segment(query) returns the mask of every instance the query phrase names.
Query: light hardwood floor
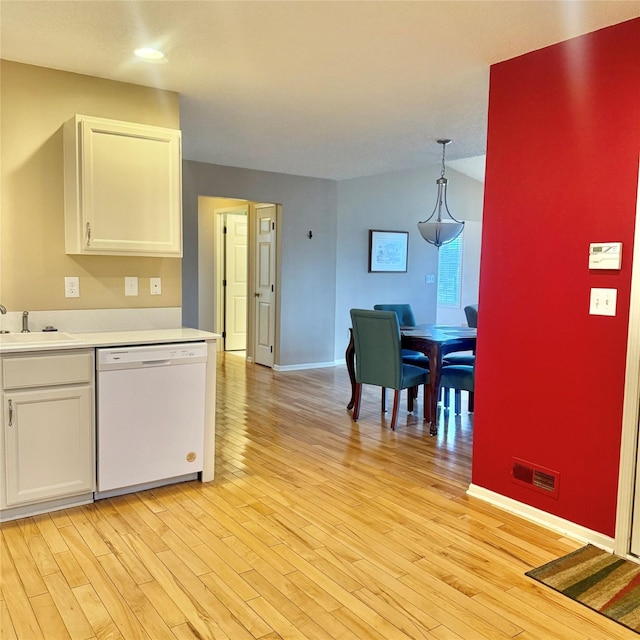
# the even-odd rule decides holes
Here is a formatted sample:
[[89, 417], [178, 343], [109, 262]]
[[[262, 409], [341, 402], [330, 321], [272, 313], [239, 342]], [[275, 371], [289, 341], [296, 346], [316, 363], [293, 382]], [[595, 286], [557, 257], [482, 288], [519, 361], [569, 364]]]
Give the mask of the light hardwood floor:
[[409, 416], [403, 401], [396, 433], [390, 431], [379, 410], [379, 389], [365, 388], [360, 422], [354, 424], [345, 408], [349, 393], [346, 368], [276, 373], [234, 357], [220, 357], [218, 374], [217, 449], [216, 480], [211, 484], [188, 483], [101, 501], [95, 504], [3, 524], [1, 528], [0, 635], [3, 639], [212, 639], [425, 639], [614, 640], [638, 638], [636, 634], [523, 576], [526, 570], [569, 552], [580, 545], [464, 495], [470, 479], [472, 416], [441, 418], [440, 435], [430, 438], [420, 415]]

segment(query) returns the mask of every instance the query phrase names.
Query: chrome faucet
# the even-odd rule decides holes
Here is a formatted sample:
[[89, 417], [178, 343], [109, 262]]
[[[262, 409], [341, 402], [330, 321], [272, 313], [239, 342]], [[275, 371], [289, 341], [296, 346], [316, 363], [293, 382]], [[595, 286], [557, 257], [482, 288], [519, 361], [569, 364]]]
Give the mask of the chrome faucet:
[[22, 318], [22, 333], [26, 333], [30, 332], [29, 328], [28, 327], [28, 320], [29, 312], [27, 311], [23, 311]]
[[[5, 315], [7, 312], [6, 308], [4, 305], [0, 304], [0, 314]], [[0, 330], [0, 334], [5, 334], [9, 333], [9, 331], [5, 329], [1, 329], [3, 330]]]

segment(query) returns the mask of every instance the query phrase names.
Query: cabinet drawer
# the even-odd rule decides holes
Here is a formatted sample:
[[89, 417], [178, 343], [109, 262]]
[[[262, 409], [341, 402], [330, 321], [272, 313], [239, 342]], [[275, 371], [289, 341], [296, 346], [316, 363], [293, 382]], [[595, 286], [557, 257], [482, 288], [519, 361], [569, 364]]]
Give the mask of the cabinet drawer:
[[5, 390], [91, 382], [93, 378], [93, 351], [64, 354], [44, 355], [10, 358], [6, 358], [2, 360], [3, 374], [3, 385]]

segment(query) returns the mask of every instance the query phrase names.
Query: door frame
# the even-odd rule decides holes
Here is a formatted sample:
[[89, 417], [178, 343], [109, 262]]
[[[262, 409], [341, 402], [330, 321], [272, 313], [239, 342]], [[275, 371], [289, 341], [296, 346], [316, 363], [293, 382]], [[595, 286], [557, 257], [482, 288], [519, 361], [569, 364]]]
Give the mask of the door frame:
[[[218, 262], [219, 251], [218, 245], [221, 228], [217, 229], [218, 217], [213, 211], [226, 209], [237, 210], [245, 206], [249, 206], [248, 268], [248, 314], [246, 360], [253, 363], [254, 349], [254, 310], [249, 298], [253, 298], [256, 242], [253, 227], [255, 223], [255, 206], [262, 204], [276, 204], [276, 260], [274, 369], [278, 369], [280, 358], [280, 311], [281, 307], [283, 208], [282, 204], [251, 200], [244, 198], [199, 194], [198, 199], [198, 259], [197, 263], [198, 283], [198, 300], [197, 327], [219, 334], [222, 323], [220, 319], [221, 306], [217, 298], [221, 294], [217, 276], [221, 271]], [[238, 203], [216, 207], [207, 202], [217, 200], [234, 200]], [[222, 351], [222, 341], [218, 340], [217, 349]]]
[[638, 436], [640, 416], [640, 163], [639, 161], [638, 183], [633, 257], [630, 296], [630, 304], [624, 393], [619, 474], [614, 553], [618, 555], [636, 560], [639, 558], [630, 555], [634, 500], [639, 441]]

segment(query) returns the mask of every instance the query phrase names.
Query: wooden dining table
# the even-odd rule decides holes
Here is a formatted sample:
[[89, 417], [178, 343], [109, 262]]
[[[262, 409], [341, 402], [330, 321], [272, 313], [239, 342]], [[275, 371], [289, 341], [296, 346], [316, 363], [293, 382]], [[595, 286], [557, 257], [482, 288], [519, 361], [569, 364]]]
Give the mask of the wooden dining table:
[[[447, 354], [452, 352], [476, 350], [477, 329], [455, 325], [427, 324], [422, 324], [411, 327], [401, 327], [401, 347], [421, 352], [429, 357], [430, 370], [429, 385], [424, 390], [431, 395], [428, 405], [429, 416], [425, 416], [425, 421], [430, 422], [430, 435], [437, 435], [437, 405], [440, 392], [443, 357]], [[355, 350], [352, 331], [350, 329], [350, 340], [346, 350], [346, 363], [351, 383], [351, 398], [347, 408], [353, 408], [355, 397]]]

